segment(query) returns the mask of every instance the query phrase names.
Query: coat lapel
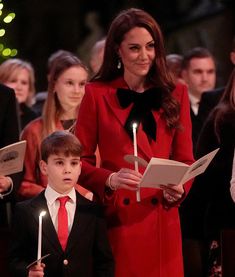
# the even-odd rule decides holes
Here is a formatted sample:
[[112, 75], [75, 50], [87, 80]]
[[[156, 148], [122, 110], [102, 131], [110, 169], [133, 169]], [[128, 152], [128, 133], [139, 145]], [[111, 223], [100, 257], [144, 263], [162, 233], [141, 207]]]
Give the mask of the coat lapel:
[[128, 87], [124, 80], [123, 79], [119, 79], [112, 82], [108, 89], [108, 93], [104, 94], [104, 97], [107, 104], [112, 111], [117, 120], [119, 121], [122, 126], [124, 126], [125, 123], [131, 109], [132, 105], [131, 105], [125, 109], [121, 108], [116, 95], [117, 88], [124, 88], [128, 89]]
[[[126, 121], [131, 110], [132, 107], [132, 103], [129, 107], [125, 108], [122, 108], [119, 103], [116, 93], [117, 88], [123, 88], [128, 89], [128, 87], [124, 80], [120, 78], [110, 83], [112, 84], [111, 85], [108, 90], [108, 93], [105, 94], [104, 97], [107, 104], [116, 118], [123, 127], [123, 129], [131, 144], [133, 144], [133, 142], [127, 133], [124, 127]], [[153, 155], [153, 152], [147, 136], [143, 131], [144, 130], [138, 130], [137, 134], [138, 154], [142, 156], [145, 160], [149, 160]], [[159, 117], [161, 113], [154, 111], [153, 114], [156, 121], [156, 123]], [[142, 129], [142, 126], [139, 127]]]

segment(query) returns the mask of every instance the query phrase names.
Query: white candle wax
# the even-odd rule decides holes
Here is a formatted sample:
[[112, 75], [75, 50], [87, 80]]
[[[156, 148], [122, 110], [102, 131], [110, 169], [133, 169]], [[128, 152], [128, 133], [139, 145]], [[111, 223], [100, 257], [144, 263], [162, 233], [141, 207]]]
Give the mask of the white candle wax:
[[[43, 211], [39, 214], [39, 221], [38, 236], [38, 247], [37, 256], [37, 260], [41, 259], [41, 255], [42, 239], [42, 218], [46, 213], [47, 212]], [[41, 261], [38, 261], [38, 265], [40, 262]]]
[[[132, 128], [133, 126], [133, 139], [134, 155], [136, 157], [138, 157], [137, 146], [137, 137], [136, 133], [137, 127], [137, 123], [133, 123]], [[140, 189], [139, 186], [136, 192], [136, 196], [137, 202], [140, 202]], [[135, 161], [134, 163], [135, 169], [135, 171], [139, 172], [138, 165], [138, 161]]]
[[[133, 125], [133, 138], [134, 152], [134, 156], [137, 157], [138, 157], [137, 146], [137, 137], [136, 135], [137, 125], [135, 122]], [[138, 171], [138, 162], [136, 161], [134, 162], [135, 166], [135, 170]]]

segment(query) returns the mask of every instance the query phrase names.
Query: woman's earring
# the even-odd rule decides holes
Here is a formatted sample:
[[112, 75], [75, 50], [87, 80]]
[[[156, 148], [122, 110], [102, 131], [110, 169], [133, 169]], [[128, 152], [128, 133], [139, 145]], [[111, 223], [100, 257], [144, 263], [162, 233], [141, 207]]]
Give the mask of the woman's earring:
[[119, 59], [117, 64], [117, 68], [120, 69], [121, 69], [121, 60]]

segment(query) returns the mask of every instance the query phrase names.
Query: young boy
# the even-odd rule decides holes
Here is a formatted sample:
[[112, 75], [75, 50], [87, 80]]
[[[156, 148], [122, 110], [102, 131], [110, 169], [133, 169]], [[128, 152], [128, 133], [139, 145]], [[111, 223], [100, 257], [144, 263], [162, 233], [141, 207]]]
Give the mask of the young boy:
[[[81, 171], [81, 165], [80, 158], [82, 149], [79, 141], [74, 135], [66, 131], [56, 131], [43, 140], [41, 146], [41, 155], [40, 168], [43, 174], [47, 175], [48, 179], [48, 186], [44, 191], [34, 198], [17, 204], [12, 231], [12, 238], [10, 248], [10, 267], [14, 276], [50, 276], [62, 277], [63, 276], [73, 277], [78, 276], [84, 277], [95, 276], [102, 276], [109, 277], [114, 276], [114, 262], [110, 246], [108, 240], [105, 221], [102, 215], [101, 207], [85, 198], [75, 191], [74, 187], [77, 181]], [[39, 215], [42, 210], [46, 211], [46, 215], [42, 219], [42, 245], [41, 256], [49, 254], [41, 263], [34, 265], [27, 269], [28, 265], [37, 259], [39, 219]], [[60, 203], [63, 196], [67, 196], [64, 206]]]

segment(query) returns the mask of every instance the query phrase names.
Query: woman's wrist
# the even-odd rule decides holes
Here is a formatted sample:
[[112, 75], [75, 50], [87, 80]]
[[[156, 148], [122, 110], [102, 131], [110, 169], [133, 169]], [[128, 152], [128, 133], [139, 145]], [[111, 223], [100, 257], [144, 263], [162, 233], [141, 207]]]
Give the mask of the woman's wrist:
[[113, 172], [115, 173], [111, 173], [108, 178], [106, 182], [106, 186], [108, 187], [112, 190], [116, 190], [117, 189], [117, 185], [116, 187], [115, 185], [112, 181], [112, 177], [117, 173]]
[[13, 189], [13, 182], [11, 178], [7, 176], [6, 175], [7, 182], [8, 180], [8, 185], [6, 191], [4, 193], [0, 193], [0, 199], [4, 199], [3, 198], [11, 193]]
[[8, 182], [7, 190], [5, 191], [7, 191], [13, 186], [13, 182], [11, 178], [7, 176], [6, 177], [6, 178]]

